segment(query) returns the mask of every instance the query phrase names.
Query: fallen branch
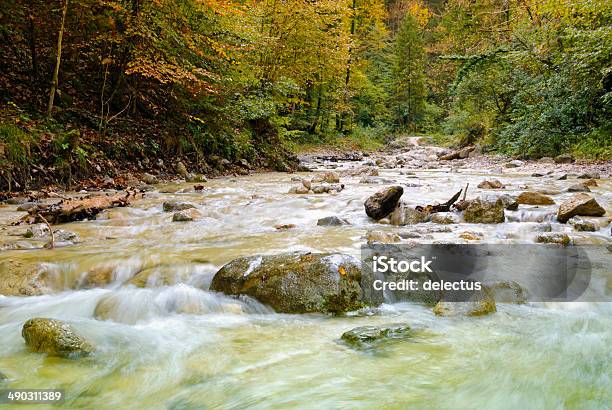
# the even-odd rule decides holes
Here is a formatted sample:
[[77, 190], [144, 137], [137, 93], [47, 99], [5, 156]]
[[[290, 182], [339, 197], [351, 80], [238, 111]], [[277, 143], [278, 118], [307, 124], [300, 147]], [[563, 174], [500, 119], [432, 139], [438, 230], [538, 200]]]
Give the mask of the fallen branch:
[[449, 212], [451, 207], [460, 197], [463, 190], [460, 190], [450, 199], [446, 202], [442, 204], [428, 205], [424, 207], [418, 205], [415, 209], [421, 212], [424, 212], [429, 214], [441, 212]]
[[129, 206], [131, 199], [136, 199], [143, 196], [141, 193], [133, 192], [129, 192], [105, 196], [101, 195], [77, 199], [68, 199], [60, 201], [59, 203], [45, 206], [40, 206], [30, 211], [21, 221], [29, 224], [43, 221], [50, 224], [56, 224], [83, 220], [86, 219], [93, 219], [97, 214], [106, 209], [112, 208]]

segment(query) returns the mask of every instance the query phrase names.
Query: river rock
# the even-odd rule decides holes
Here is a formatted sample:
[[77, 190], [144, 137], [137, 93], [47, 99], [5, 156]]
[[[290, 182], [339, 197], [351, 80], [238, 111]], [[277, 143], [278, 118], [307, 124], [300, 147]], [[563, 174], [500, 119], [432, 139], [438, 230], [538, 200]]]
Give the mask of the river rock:
[[76, 332], [72, 326], [55, 319], [41, 318], [34, 318], [28, 320], [24, 325], [22, 331], [22, 335], [27, 346], [33, 351], [50, 355], [71, 358], [76, 358], [91, 354], [94, 350], [94, 346]]
[[404, 204], [401, 204], [395, 208], [395, 209], [389, 216], [389, 222], [391, 225], [398, 226], [412, 225], [424, 222], [427, 220], [427, 214], [423, 212], [419, 211], [414, 208]]
[[573, 162], [574, 162], [574, 160], [571, 154], [562, 154], [554, 158], [554, 162], [558, 164], [569, 164]]
[[371, 230], [366, 233], [365, 238], [368, 244], [376, 243], [383, 244], [397, 243], [401, 241], [401, 237], [397, 234], [392, 232], [387, 232], [376, 230]]
[[576, 217], [572, 217], [568, 222], [568, 224], [572, 225], [575, 231], [586, 232], [594, 232], [598, 231], [598, 228], [594, 222], [585, 220]]
[[390, 324], [392, 325], [378, 326], [363, 326], [352, 329], [342, 334], [341, 339], [350, 345], [358, 348], [371, 346], [372, 344], [387, 340], [404, 338], [412, 336], [412, 331], [409, 325], [403, 324]]
[[469, 146], [459, 150], [443, 155], [438, 158], [441, 160], [449, 160], [464, 159], [469, 157], [469, 154], [476, 148], [473, 146]]
[[563, 233], [553, 232], [555, 233], [546, 233], [536, 236], [536, 243], [553, 244], [557, 244], [565, 246], [569, 245], [571, 243], [571, 239], [567, 234]]
[[298, 187], [293, 187], [287, 192], [290, 194], [308, 194], [310, 189], [304, 186], [296, 186]]
[[549, 197], [538, 192], [526, 191], [518, 195], [517, 201], [519, 204], [530, 205], [554, 205], [555, 203], [553, 199]]
[[403, 193], [403, 188], [400, 186], [392, 186], [376, 193], [368, 198], [364, 204], [366, 213], [369, 217], [378, 220], [382, 219], [388, 215], [396, 208]]
[[527, 302], [527, 292], [517, 281], [494, 281], [490, 282], [486, 282], [482, 284], [485, 290], [488, 291], [496, 303], [523, 304]]
[[514, 160], [505, 164], [505, 167], [508, 168], [518, 168], [523, 167], [525, 166], [525, 162], [518, 160]]
[[562, 203], [558, 211], [557, 218], [559, 222], [566, 223], [571, 218], [575, 216], [603, 216], [606, 212], [604, 208], [600, 206], [592, 196], [584, 193], [578, 193]]
[[430, 219], [432, 223], [441, 224], [457, 224], [461, 222], [460, 217], [458, 214], [451, 212], [439, 212], [432, 214]]
[[497, 200], [501, 201], [505, 209], [508, 210], [514, 211], [518, 209], [519, 203], [516, 197], [512, 195], [506, 194], [502, 194], [504, 195], [499, 195], [495, 197], [494, 197], [497, 202]]
[[29, 262], [17, 261], [8, 259], [0, 263], [0, 295], [11, 296], [36, 296], [51, 293], [63, 289], [63, 281], [50, 268], [47, 264], [43, 264], [36, 262]]
[[588, 187], [598, 187], [598, 184], [596, 180], [594, 179], [590, 179], [584, 182], [584, 184]]
[[9, 380], [9, 377], [2, 372], [0, 372], [0, 382], [4, 382]]
[[558, 180], [567, 180], [568, 176], [568, 174], [560, 174], [555, 176], [555, 178]]
[[127, 282], [127, 284], [142, 288], [149, 287], [154, 287], [171, 286], [179, 283], [183, 283], [188, 279], [189, 275], [188, 270], [178, 269], [176, 265], [160, 265], [142, 270]]
[[459, 234], [459, 238], [469, 241], [478, 241], [482, 239], [483, 235], [482, 233], [479, 233], [471, 231], [466, 231]]
[[476, 199], [469, 202], [469, 204], [465, 210], [463, 216], [465, 221], [469, 223], [483, 223], [490, 224], [503, 223], [505, 220], [504, 206], [501, 200], [493, 201], [488, 201], [480, 199]]
[[291, 253], [271, 256], [255, 256], [236, 259], [222, 267], [213, 278], [210, 289], [230, 295], [248, 295], [282, 313], [298, 313], [321, 312], [341, 313], [356, 310], [369, 305], [376, 306], [383, 302], [382, 292], [374, 290], [372, 276], [361, 270], [361, 264], [359, 260], [348, 255], [338, 254]]
[[313, 185], [311, 189], [315, 194], [318, 194], [340, 192], [344, 189], [344, 185], [342, 184], [323, 184], [321, 185]]
[[147, 184], [152, 185], [158, 184], [159, 182], [158, 178], [153, 175], [148, 173], [144, 173], [142, 177], [142, 181]]
[[477, 186], [477, 187], [481, 189], [501, 189], [505, 188], [505, 187], [501, 181], [497, 180], [486, 180], [482, 182]]
[[483, 287], [480, 291], [474, 291], [469, 301], [458, 301], [440, 300], [435, 306], [433, 310], [434, 313], [439, 316], [484, 316], [496, 312], [496, 303], [490, 291]]
[[197, 207], [191, 203], [172, 200], [171, 201], [167, 201], [163, 203], [163, 208], [164, 212], [174, 212], [181, 211], [189, 209], [193, 209]]
[[188, 209], [176, 212], [173, 215], [172, 222], [189, 222], [194, 221], [200, 219], [202, 215], [199, 210], [193, 208]]
[[587, 183], [578, 183], [570, 186], [567, 190], [569, 192], [591, 192], [590, 188], [585, 184]]
[[597, 172], [586, 172], [582, 174], [581, 174], [576, 178], [580, 179], [601, 179], [601, 175]]
[[347, 170], [344, 174], [347, 176], [379, 176], [379, 173], [377, 168], [370, 166], [365, 166], [363, 167], [355, 168]]
[[344, 219], [340, 218], [336, 216], [331, 216], [323, 218], [322, 218], [317, 221], [317, 226], [336, 226], [349, 225], [349, 222]]
[[197, 174], [189, 173], [185, 178], [187, 182], [194, 183], [200, 183], [207, 182], [207, 178], [203, 175], [201, 174]]
[[359, 182], [361, 184], [381, 184], [379, 185], [386, 184], [391, 184], [395, 182], [394, 180], [388, 179], [381, 177], [368, 176], [364, 176]]
[[340, 182], [340, 178], [338, 174], [337, 173], [332, 171], [327, 171], [329, 172], [325, 172], [323, 176], [322, 181], [330, 184], [338, 183]]

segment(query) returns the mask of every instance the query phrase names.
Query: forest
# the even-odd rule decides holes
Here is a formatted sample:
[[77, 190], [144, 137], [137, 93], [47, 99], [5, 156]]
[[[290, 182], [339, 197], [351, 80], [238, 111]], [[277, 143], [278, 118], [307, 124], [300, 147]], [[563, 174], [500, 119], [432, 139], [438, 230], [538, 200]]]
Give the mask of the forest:
[[496, 152], [520, 158], [537, 158], [565, 153], [593, 160], [611, 158], [612, 44], [612, 8], [606, 0], [270, 0], [255, 1], [207, 0], [3, 0], [0, 4], [0, 189], [22, 189], [40, 182], [65, 182], [115, 168], [115, 164], [143, 167], [162, 158], [180, 158], [201, 171], [222, 159], [234, 164], [241, 160], [281, 170], [291, 167], [291, 152], [305, 146], [330, 145], [346, 149], [373, 149], [397, 135], [425, 135], [442, 144], [460, 146], [476, 144], [485, 152]]

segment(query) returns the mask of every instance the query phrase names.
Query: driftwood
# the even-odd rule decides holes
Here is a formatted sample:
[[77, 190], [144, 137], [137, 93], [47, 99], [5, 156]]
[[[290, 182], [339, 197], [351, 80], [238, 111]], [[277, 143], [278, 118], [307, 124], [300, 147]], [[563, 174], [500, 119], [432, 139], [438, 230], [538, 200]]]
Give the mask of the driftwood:
[[75, 199], [67, 199], [55, 204], [43, 206], [39, 206], [31, 210], [21, 221], [29, 224], [33, 223], [44, 222], [51, 224], [56, 224], [77, 221], [94, 218], [99, 213], [103, 210], [116, 207], [124, 207], [129, 205], [131, 200], [143, 197], [141, 192], [129, 192], [110, 195], [101, 195]]
[[[417, 206], [415, 209], [421, 212], [424, 212], [428, 214], [436, 213], [441, 212], [449, 212], [454, 203], [459, 199], [463, 190], [463, 189], [456, 193], [453, 197], [443, 204], [427, 205], [425, 207], [421, 206]], [[467, 186], [466, 191], [467, 193]]]

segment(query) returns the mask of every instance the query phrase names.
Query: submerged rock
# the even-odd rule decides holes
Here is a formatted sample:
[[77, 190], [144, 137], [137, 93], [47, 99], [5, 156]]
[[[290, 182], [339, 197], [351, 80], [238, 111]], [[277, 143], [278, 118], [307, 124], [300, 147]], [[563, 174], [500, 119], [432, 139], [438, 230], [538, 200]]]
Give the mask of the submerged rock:
[[349, 225], [349, 222], [344, 219], [340, 218], [336, 216], [331, 216], [323, 218], [322, 218], [317, 221], [317, 226], [336, 226]]
[[171, 200], [173, 201], [167, 201], [163, 203], [163, 208], [164, 212], [173, 212], [182, 211], [184, 210], [196, 208], [196, 206], [190, 203], [186, 202], [177, 201]]
[[91, 354], [94, 350], [94, 346], [77, 333], [72, 326], [55, 319], [41, 318], [34, 318], [27, 321], [24, 325], [22, 331], [22, 335], [26, 344], [31, 350], [41, 353], [46, 353], [52, 356], [57, 356], [71, 358], [76, 358]]
[[471, 297], [469, 301], [455, 301], [443, 299], [436, 304], [433, 310], [434, 313], [439, 316], [484, 316], [496, 312], [496, 304], [492, 294], [489, 290], [484, 287], [479, 291], [471, 292]]
[[575, 216], [603, 216], [606, 212], [592, 196], [584, 193], [580, 193], [573, 196], [561, 204], [557, 216], [558, 222], [565, 223], [571, 218]]
[[373, 289], [373, 277], [361, 270], [360, 261], [353, 257], [341, 254], [290, 253], [270, 256], [258, 256], [239, 258], [223, 266], [214, 276], [209, 289], [231, 295], [248, 295], [282, 313], [298, 313], [321, 312], [341, 313], [358, 309], [370, 305], [379, 305], [382, 301], [382, 293]]
[[555, 203], [553, 199], [549, 197], [538, 192], [527, 191], [520, 194], [517, 199], [518, 204], [531, 205], [554, 205]]
[[470, 202], [464, 212], [464, 218], [467, 223], [483, 223], [490, 224], [503, 223], [505, 220], [504, 206], [501, 200], [494, 201], [488, 201], [480, 199], [477, 199]]
[[365, 236], [368, 244], [377, 243], [381, 244], [385, 244], [396, 243], [401, 242], [401, 238], [398, 234], [391, 232], [387, 232], [374, 230], [372, 231], [368, 231]]
[[594, 179], [601, 179], [601, 175], [597, 172], [586, 172], [576, 177], [579, 179], [589, 179], [587, 180]]
[[412, 225], [424, 222], [427, 220], [427, 213], [419, 211], [412, 207], [402, 204], [398, 205], [389, 216], [389, 222], [391, 225], [398, 226]]
[[381, 342], [387, 340], [411, 337], [412, 333], [410, 326], [403, 324], [391, 324], [393, 325], [377, 326], [363, 326], [352, 329], [342, 334], [341, 339], [350, 345], [357, 347], [366, 347], [370, 346], [374, 343]]
[[364, 204], [366, 213], [370, 217], [376, 220], [380, 220], [388, 215], [396, 208], [403, 193], [403, 188], [400, 186], [392, 186], [376, 193], [368, 198]]
[[484, 288], [494, 300], [497, 303], [524, 304], [527, 300], [527, 292], [517, 281], [496, 281], [483, 283]]

